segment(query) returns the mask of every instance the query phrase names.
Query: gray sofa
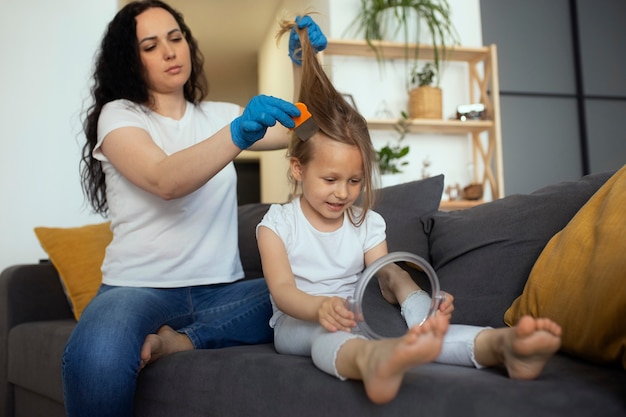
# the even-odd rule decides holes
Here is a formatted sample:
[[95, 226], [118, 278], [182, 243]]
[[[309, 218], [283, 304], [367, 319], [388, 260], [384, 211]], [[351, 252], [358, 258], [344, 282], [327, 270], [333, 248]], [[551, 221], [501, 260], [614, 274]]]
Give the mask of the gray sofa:
[[[276, 354], [271, 344], [178, 353], [162, 359], [141, 372], [135, 399], [137, 416], [208, 416], [223, 417], [246, 416], [301, 417], [316, 416], [464, 416], [626, 416], [626, 372], [619, 367], [594, 364], [560, 353], [550, 360], [543, 374], [535, 381], [510, 380], [500, 369], [480, 370], [434, 363], [416, 368], [407, 375], [397, 398], [388, 404], [381, 406], [369, 403], [360, 382], [342, 382], [317, 370], [309, 358]], [[522, 291], [533, 264], [546, 244], [609, 177], [609, 172], [553, 185], [527, 195], [514, 195], [467, 210], [447, 213], [437, 210], [444, 182], [440, 176], [384, 189], [376, 208], [388, 221], [388, 242], [391, 251], [410, 251], [428, 259], [437, 272], [442, 288], [456, 296], [455, 323], [502, 326], [504, 311]], [[75, 323], [56, 271], [52, 264], [46, 261], [36, 264], [12, 266], [3, 271], [0, 280], [0, 408], [6, 417], [64, 416], [60, 363], [63, 349]], [[267, 204], [240, 205], [240, 249], [248, 279], [262, 276], [253, 230], [266, 209]]]

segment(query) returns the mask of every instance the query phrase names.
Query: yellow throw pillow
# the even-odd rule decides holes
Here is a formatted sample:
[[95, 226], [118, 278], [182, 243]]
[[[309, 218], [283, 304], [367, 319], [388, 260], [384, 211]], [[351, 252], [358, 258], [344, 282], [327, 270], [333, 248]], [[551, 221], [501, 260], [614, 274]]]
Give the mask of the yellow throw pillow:
[[101, 266], [104, 258], [106, 248], [112, 239], [112, 234], [109, 221], [104, 223], [72, 228], [58, 228], [36, 227], [34, 231], [40, 243], [58, 272], [72, 307], [75, 318], [79, 319], [84, 309], [97, 292], [102, 280]]
[[563, 229], [552, 238], [541, 253], [532, 270], [523, 292], [505, 313], [506, 325], [513, 325], [521, 316], [548, 317], [560, 324], [563, 328], [562, 351], [598, 363], [620, 364], [626, 370], [626, 166], [624, 166], [599, 189]]

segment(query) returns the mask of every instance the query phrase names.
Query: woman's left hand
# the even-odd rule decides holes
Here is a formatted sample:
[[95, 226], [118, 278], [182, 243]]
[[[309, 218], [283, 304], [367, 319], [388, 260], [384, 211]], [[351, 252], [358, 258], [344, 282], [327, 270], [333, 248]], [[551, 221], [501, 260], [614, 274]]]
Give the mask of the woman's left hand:
[[[310, 16], [297, 16], [295, 20], [296, 24], [299, 29], [307, 28], [309, 39], [313, 48], [315, 49], [316, 53], [325, 49], [328, 43], [326, 38], [317, 24]], [[301, 43], [297, 32], [293, 27], [290, 32], [289, 43], [289, 55], [293, 62], [298, 65], [301, 65]]]

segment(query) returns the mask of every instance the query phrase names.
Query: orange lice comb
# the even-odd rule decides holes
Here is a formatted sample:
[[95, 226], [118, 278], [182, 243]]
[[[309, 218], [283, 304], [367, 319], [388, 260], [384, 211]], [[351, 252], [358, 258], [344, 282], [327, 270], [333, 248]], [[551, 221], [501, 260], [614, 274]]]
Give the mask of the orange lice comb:
[[319, 131], [319, 128], [313, 119], [311, 114], [304, 103], [299, 102], [294, 104], [300, 111], [300, 116], [292, 118], [295, 123], [294, 132], [302, 141], [306, 141]]

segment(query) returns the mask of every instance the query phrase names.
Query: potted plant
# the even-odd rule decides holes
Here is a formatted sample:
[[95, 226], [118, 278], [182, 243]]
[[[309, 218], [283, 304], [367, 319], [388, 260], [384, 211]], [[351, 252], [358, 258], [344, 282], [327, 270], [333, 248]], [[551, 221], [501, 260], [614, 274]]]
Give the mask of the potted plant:
[[432, 119], [442, 119], [442, 92], [440, 87], [433, 85], [436, 75], [436, 69], [433, 63], [427, 62], [420, 71], [416, 65], [411, 72], [411, 85], [415, 86], [409, 90], [409, 117], [413, 118]]
[[399, 135], [395, 143], [388, 142], [386, 145], [376, 151], [377, 160], [382, 186], [391, 185], [397, 182], [388, 178], [403, 172], [401, 167], [408, 165], [409, 162], [402, 159], [407, 156], [410, 150], [409, 146], [402, 146], [402, 142], [408, 132], [409, 124], [409, 119], [406, 112], [402, 112], [402, 117], [393, 127]]
[[387, 40], [396, 35], [402, 35], [401, 38], [405, 45], [405, 58], [412, 68], [416, 67], [419, 54], [419, 47], [414, 48], [411, 56], [409, 45], [411, 43], [420, 44], [420, 30], [425, 24], [434, 50], [433, 62], [435, 73], [434, 84], [439, 86], [439, 77], [441, 73], [440, 63], [445, 60], [445, 56], [448, 48], [460, 43], [457, 31], [451, 20], [450, 6], [446, 0], [361, 0], [361, 6], [357, 15], [348, 28], [356, 34], [363, 34], [366, 41], [380, 59], [384, 58], [384, 51], [376, 45], [374, 41]]

